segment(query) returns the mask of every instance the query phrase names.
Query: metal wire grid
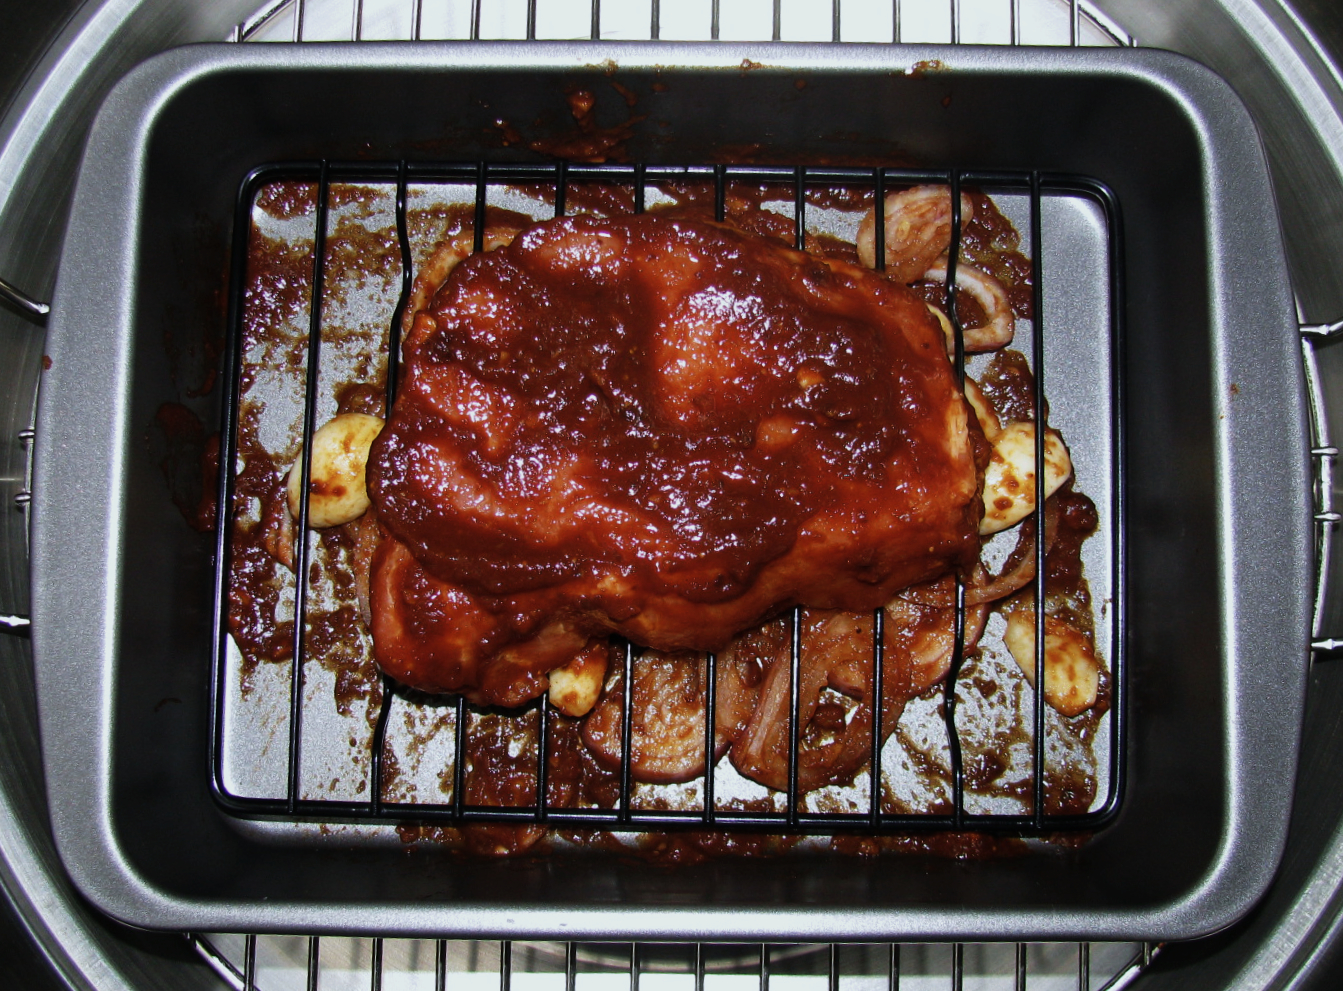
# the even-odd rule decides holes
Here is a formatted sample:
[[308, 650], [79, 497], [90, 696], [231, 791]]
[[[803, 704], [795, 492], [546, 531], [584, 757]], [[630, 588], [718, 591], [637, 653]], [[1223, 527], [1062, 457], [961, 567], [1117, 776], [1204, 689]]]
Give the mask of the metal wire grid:
[[[647, 20], [641, 25], [624, 13], [620, 28], [613, 28], [603, 13], [633, 6], [623, 0], [579, 0], [516, 0], [502, 17], [498, 14], [508, 0], [492, 3], [487, 0], [348, 0], [348, 10], [334, 9], [318, 0], [274, 0], [235, 26], [230, 40], [420, 40], [454, 38], [474, 41], [505, 37], [531, 41], [555, 38], [601, 40], [635, 37], [651, 40], [719, 40], [734, 32], [724, 32], [730, 16], [739, 24], [745, 8], [754, 7], [755, 40], [862, 41], [872, 42], [939, 41], [955, 44], [987, 40], [966, 29], [970, 22], [983, 20], [982, 10], [968, 11], [974, 0], [818, 0], [806, 6], [786, 0], [709, 0], [691, 15], [686, 5], [647, 0]], [[991, 41], [1005, 44], [1135, 45], [1133, 38], [1088, 0], [1047, 0], [1062, 9], [1065, 36], [1043, 37], [1032, 31], [1032, 16], [1042, 5], [1031, 0], [1001, 0], [1007, 36]], [[846, 32], [846, 25], [858, 22], [854, 9], [869, 14], [883, 7], [878, 23], [890, 25], [881, 35], [869, 17], [864, 17], [862, 28]], [[562, 7], [570, 15], [563, 23], [542, 16]], [[314, 29], [314, 11], [321, 18], [321, 30]], [[947, 32], [941, 37], [924, 37], [928, 31]]]
[[[943, 689], [943, 719], [951, 756], [951, 811], [895, 814], [883, 810], [881, 762], [884, 617], [880, 608], [874, 618], [870, 784], [867, 812], [803, 811], [799, 788], [801, 609], [792, 610], [790, 646], [790, 721], [786, 810], [718, 808], [715, 802], [713, 761], [706, 761], [701, 809], [639, 809], [633, 803], [631, 717], [635, 647], [624, 644], [620, 798], [613, 809], [550, 805], [547, 779], [550, 711], [543, 698], [533, 705], [540, 721], [534, 804], [527, 806], [470, 805], [465, 801], [468, 705], [457, 696], [451, 794], [448, 802], [399, 802], [383, 800], [385, 737], [395, 684], [385, 677], [371, 748], [371, 798], [367, 801], [304, 798], [300, 795], [306, 623], [295, 621], [290, 681], [286, 790], [284, 798], [240, 797], [226, 787], [224, 769], [229, 586], [227, 578], [234, 508], [232, 472], [221, 479], [216, 619], [212, 788], [219, 802], [233, 814], [331, 822], [494, 822], [632, 830], [691, 826], [712, 829], [744, 828], [792, 833], [893, 832], [915, 829], [981, 830], [1031, 834], [1100, 826], [1116, 812], [1123, 785], [1124, 667], [1120, 638], [1113, 635], [1108, 793], [1098, 807], [1081, 815], [1046, 812], [1044, 661], [1045, 544], [1035, 540], [1035, 661], [1031, 800], [1027, 814], [971, 813], [965, 807], [965, 775], [957, 713], [957, 679], [964, 656], [965, 613], [964, 586], [957, 584], [954, 651]], [[229, 336], [231, 381], [221, 464], [235, 464], [242, 367], [243, 306], [252, 203], [261, 187], [284, 180], [316, 183], [317, 194], [302, 433], [302, 492], [308, 493], [310, 442], [317, 420], [327, 206], [331, 184], [340, 181], [396, 183], [396, 220], [402, 267], [401, 294], [388, 329], [388, 409], [397, 377], [400, 326], [411, 278], [406, 202], [408, 183], [474, 184], [475, 251], [482, 250], [488, 188], [513, 183], [554, 184], [556, 217], [564, 215], [569, 187], [585, 182], [623, 185], [633, 190], [635, 212], [642, 212], [647, 186], [660, 181], [713, 182], [718, 219], [725, 216], [725, 191], [730, 181], [776, 184], [792, 192], [795, 246], [805, 245], [808, 188], [841, 186], [871, 190], [875, 202], [884, 202], [887, 188], [937, 181], [951, 186], [954, 222], [945, 303], [955, 331], [955, 368], [963, 380], [965, 355], [956, 306], [956, 267], [960, 238], [960, 190], [963, 184], [1029, 192], [1035, 299], [1032, 342], [1036, 410], [1044, 410], [1045, 363], [1040, 205], [1044, 194], [1088, 195], [1104, 208], [1108, 220], [1111, 340], [1119, 342], [1121, 324], [1118, 208], [1107, 188], [1093, 180], [1033, 173], [916, 172], [912, 170], [713, 166], [677, 167], [545, 164], [427, 165], [400, 163], [293, 163], [255, 170], [241, 186], [237, 207]], [[295, 541], [295, 618], [306, 618], [309, 542]], [[714, 753], [716, 658], [708, 655], [704, 722], [704, 754]], [[1044, 430], [1036, 430], [1036, 533], [1044, 532]], [[884, 269], [884, 211], [876, 210], [877, 266]], [[1120, 453], [1121, 410], [1116, 402], [1109, 413], [1114, 452]], [[1116, 631], [1124, 610], [1120, 584], [1108, 620]], [[1114, 561], [1120, 562], [1122, 518], [1111, 524]], [[309, 532], [306, 495], [296, 522], [297, 534]], [[1117, 491], [1113, 505], [1123, 513]]]
[[1160, 945], [1147, 943], [999, 944], [780, 944], [516, 943], [509, 941], [386, 940], [321, 937], [190, 936], [192, 944], [230, 985], [240, 991], [270, 991], [281, 988], [323, 988], [436, 991], [469, 986], [472, 991], [561, 991], [653, 991], [654, 987], [674, 991], [752, 991], [868, 991], [908, 991], [975, 986], [1016, 989], [1047, 986], [1058, 991], [1113, 991], [1126, 986], [1151, 962]]

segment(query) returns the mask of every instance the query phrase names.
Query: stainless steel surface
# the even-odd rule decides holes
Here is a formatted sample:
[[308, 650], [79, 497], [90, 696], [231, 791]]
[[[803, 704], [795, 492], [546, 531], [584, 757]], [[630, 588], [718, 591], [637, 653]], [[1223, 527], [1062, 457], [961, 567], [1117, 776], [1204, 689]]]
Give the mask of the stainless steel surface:
[[[1282, 3], [1108, 0], [1104, 8], [1142, 41], [1192, 53], [1232, 80], [1267, 133], [1298, 291], [1307, 320], [1336, 320], [1343, 308], [1338, 285], [1341, 93], [1336, 65], [1343, 28], [1343, 8], [1326, 0], [1307, 0], [1293, 10]], [[167, 2], [88, 4], [82, 8], [0, 123], [6, 144], [0, 160], [0, 272], [42, 297], [54, 272], [55, 240], [84, 123], [109, 82], [136, 61], [174, 42], [220, 38], [250, 11], [247, 2], [198, 9]], [[1334, 987], [1338, 979], [1337, 941], [1343, 836], [1339, 833], [1343, 780], [1333, 758], [1343, 740], [1343, 671], [1321, 664], [1313, 674], [1300, 790], [1286, 864], [1270, 899], [1252, 919], [1220, 938], [1168, 949], [1165, 963], [1140, 983], [1144, 987]], [[131, 945], [125, 936], [110, 935], [70, 894], [51, 855], [35, 765], [36, 746], [24, 641], [0, 637], [3, 718], [0, 722], [0, 841], [6, 890], [73, 986], [187, 987], [200, 970], [181, 970], [159, 950]], [[4, 436], [13, 438], [29, 421], [41, 347], [16, 317], [0, 311]], [[15, 512], [0, 535], [0, 604], [21, 608], [26, 590], [23, 525]], [[1337, 353], [1321, 357], [1322, 377], [1334, 411], [1343, 392]], [[6, 478], [22, 479], [22, 454], [16, 441], [0, 452]], [[64, 14], [51, 5], [24, 5], [23, 23]]]
[[[11, 3], [5, 13], [22, 21], [24, 37], [52, 42], [40, 58], [22, 60], [34, 68], [11, 98], [0, 124], [0, 273], [38, 299], [49, 298], [73, 170], [91, 114], [112, 81], [147, 55], [167, 45], [226, 34], [248, 5], [223, 3], [207, 9], [169, 3], [112, 3], [71, 9], [62, 4], [28, 5], [21, 15]], [[25, 639], [0, 635], [0, 881], [17, 918], [30, 935], [34, 959], [52, 984], [77, 988], [120, 989], [218, 987], [218, 982], [175, 937], [146, 938], [109, 922], [77, 897], [60, 867], [51, 843], [42, 788], [30, 654]], [[43, 349], [43, 336], [15, 312], [0, 306], [0, 505], [8, 506], [23, 482], [26, 459], [17, 434], [31, 425]], [[16, 509], [0, 522], [0, 609], [22, 613], [27, 611], [26, 524]], [[58, 33], [39, 26], [47, 18], [63, 19], [70, 17]]]

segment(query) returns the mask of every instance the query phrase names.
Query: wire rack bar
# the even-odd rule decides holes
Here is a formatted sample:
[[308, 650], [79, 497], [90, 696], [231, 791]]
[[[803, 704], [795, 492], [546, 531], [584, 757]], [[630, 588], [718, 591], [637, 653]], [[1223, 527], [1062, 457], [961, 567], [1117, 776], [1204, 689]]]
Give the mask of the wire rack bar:
[[39, 325], [44, 324], [51, 308], [47, 303], [38, 301], [7, 281], [0, 279], [0, 298], [11, 304], [18, 309], [21, 314]]
[[465, 784], [466, 724], [468, 716], [464, 697], [458, 696], [455, 705], [454, 736], [454, 752], [452, 802], [452, 818], [461, 821], [466, 820]]
[[537, 707], [537, 717], [538, 751], [536, 777], [536, 801], [538, 806], [537, 823], [547, 823], [549, 814], [548, 773], [550, 734], [550, 706], [543, 701]]
[[798, 752], [802, 730], [800, 722], [801, 612], [801, 608], [793, 608], [790, 618], [790, 641], [789, 674], [790, 698], [787, 793], [787, 825], [795, 829], [801, 822], [798, 806], [800, 798], [798, 781], [799, 773]]
[[[951, 762], [952, 810], [953, 829], [960, 829], [965, 821], [964, 796], [964, 765], [960, 737], [956, 723], [957, 686], [965, 652], [965, 586], [961, 576], [957, 575], [955, 581], [955, 606], [952, 656], [943, 685], [943, 713]], [[961, 174], [954, 170], [947, 177], [950, 194], [952, 218], [945, 287], [945, 306], [953, 331], [954, 348], [953, 365], [957, 379], [963, 390], [965, 378], [965, 353], [964, 330], [958, 312], [958, 267], [960, 263], [962, 222], [961, 201]]]
[[623, 666], [621, 736], [620, 795], [618, 821], [624, 825], [632, 821], [632, 750], [633, 672], [634, 650], [633, 645], [627, 642], [623, 646]]
[[1034, 364], [1034, 389], [1032, 400], [1040, 429], [1035, 430], [1035, 512], [1036, 528], [1034, 552], [1036, 572], [1034, 582], [1035, 607], [1034, 612], [1035, 628], [1032, 759], [1034, 771], [1032, 781], [1033, 822], [1042, 824], [1045, 816], [1045, 622], [1045, 561], [1047, 537], [1045, 533], [1045, 474], [1043, 469], [1045, 433], [1044, 428], [1044, 374], [1043, 298], [1042, 285], [1043, 271], [1040, 206], [1039, 202], [1040, 182], [1038, 173], [1031, 173], [1031, 228], [1034, 320], [1031, 346]]
[[[293, 656], [291, 666], [288, 753], [287, 799], [291, 811], [295, 811], [301, 784], [301, 754], [307, 587], [306, 579], [310, 542], [308, 533], [309, 505], [307, 497], [300, 500], [300, 509], [295, 524], [294, 561], [296, 576]], [[311, 439], [315, 429], [320, 363], [321, 325], [328, 197], [330, 180], [326, 161], [319, 166], [313, 257], [312, 291], [309, 309], [309, 330], [306, 359], [305, 405], [302, 425], [301, 492], [309, 493], [311, 474]]]
[[[715, 716], [717, 709], [717, 655], [710, 652], [706, 657], [705, 672], [705, 683], [704, 750], [705, 758], [711, 767], [716, 755], [716, 733]], [[715, 820], [715, 808], [714, 773], [705, 773], [704, 781], [702, 821], [705, 826], [712, 826]]]

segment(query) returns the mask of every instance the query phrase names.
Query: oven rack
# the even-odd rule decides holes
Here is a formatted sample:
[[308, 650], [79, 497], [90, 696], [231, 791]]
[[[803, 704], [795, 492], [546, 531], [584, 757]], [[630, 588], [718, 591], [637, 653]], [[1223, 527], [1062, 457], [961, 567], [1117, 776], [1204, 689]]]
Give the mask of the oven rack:
[[[713, 768], [704, 775], [699, 810], [636, 807], [631, 769], [631, 701], [636, 648], [624, 644], [622, 740], [618, 801], [610, 808], [559, 806], [549, 802], [550, 708], [543, 698], [528, 708], [539, 722], [533, 803], [520, 806], [474, 805], [465, 802], [468, 704], [456, 697], [451, 792], [447, 801], [395, 801], [384, 798], [386, 734], [395, 685], [385, 675], [371, 747], [371, 783], [368, 800], [305, 797], [302, 792], [305, 661], [308, 655], [306, 623], [295, 622], [290, 668], [285, 795], [267, 797], [241, 796], [229, 788], [225, 775], [229, 581], [235, 501], [233, 472], [220, 472], [211, 787], [220, 806], [238, 817], [333, 823], [511, 824], [615, 830], [736, 829], [794, 834], [891, 833], [932, 830], [977, 831], [1032, 835], [1100, 827], [1116, 813], [1124, 786], [1125, 678], [1120, 626], [1123, 613], [1122, 580], [1116, 580], [1106, 621], [1111, 627], [1108, 791], [1101, 802], [1081, 815], [1046, 812], [1045, 704], [1043, 696], [1045, 570], [1042, 542], [1035, 542], [1036, 676], [1034, 680], [1030, 811], [1024, 814], [970, 812], [966, 807], [965, 772], [957, 714], [957, 678], [964, 656], [964, 588], [957, 585], [955, 649], [942, 692], [942, 713], [950, 754], [950, 810], [895, 812], [884, 809], [881, 773], [869, 773], [866, 812], [806, 811], [798, 789], [799, 731], [791, 731], [785, 810], [719, 807], [715, 801]], [[724, 218], [726, 189], [732, 181], [772, 185], [792, 195], [795, 247], [802, 250], [807, 232], [808, 190], [820, 188], [870, 189], [874, 202], [884, 202], [886, 191], [921, 183], [946, 183], [952, 190], [953, 234], [945, 302], [956, 333], [955, 366], [963, 377], [965, 357], [955, 303], [962, 185], [1029, 194], [1035, 300], [1030, 349], [1035, 378], [1034, 408], [1043, 410], [1046, 375], [1040, 217], [1042, 197], [1053, 194], [1089, 197], [1107, 217], [1111, 338], [1117, 347], [1122, 335], [1119, 205], [1104, 184], [1084, 177], [1029, 173], [814, 167], [602, 165], [534, 163], [419, 163], [401, 162], [289, 162], [257, 168], [241, 185], [236, 207], [226, 364], [230, 377], [220, 464], [236, 463], [248, 256], [253, 204], [260, 189], [277, 182], [304, 182], [317, 186], [302, 425], [302, 492], [308, 492], [308, 451], [317, 420], [328, 202], [337, 183], [395, 183], [396, 231], [402, 265], [400, 297], [388, 327], [385, 382], [396, 383], [400, 326], [412, 278], [407, 220], [408, 187], [438, 183], [474, 187], [474, 250], [482, 248], [490, 189], [511, 184], [553, 185], [555, 216], [565, 215], [569, 191], [585, 182], [629, 188], [636, 213], [642, 211], [648, 191], [659, 182], [713, 183], [716, 216]], [[801, 609], [791, 614], [790, 684], [791, 726], [799, 727]], [[295, 539], [294, 616], [308, 617], [309, 539]], [[716, 658], [707, 656], [704, 752], [714, 751]], [[1116, 463], [1111, 503], [1117, 517], [1109, 523], [1116, 575], [1122, 574], [1122, 511]], [[880, 699], [884, 657], [883, 610], [874, 616], [872, 699]], [[1119, 362], [1114, 361], [1110, 423], [1113, 457], [1122, 458]], [[1042, 525], [1044, 431], [1036, 431], [1037, 533]], [[875, 706], [870, 769], [881, 766], [881, 706]], [[884, 267], [884, 215], [877, 210], [877, 266]], [[306, 495], [295, 525], [297, 534], [308, 534]]]
[[845, 944], [557, 943], [472, 940], [467, 941], [237, 935], [189, 935], [190, 943], [233, 988], [243, 991], [288, 987], [368, 987], [372, 991], [470, 989], [474, 991], [642, 991], [916, 991], [984, 985], [1025, 991], [1030, 987], [1049, 987], [1061, 991], [1119, 991], [1149, 966], [1162, 947], [1152, 943]]
[[[539, 40], [755, 40], [823, 42], [904, 42], [1136, 46], [1136, 40], [1090, 0], [1057, 0], [1043, 5], [1036, 0], [1001, 0], [997, 16], [982, 4], [971, 10], [971, 0], [833, 0], [801, 3], [790, 0], [765, 0], [752, 4], [736, 0], [707, 0], [693, 4], [619, 0], [409, 0], [349, 0], [340, 6], [310, 0], [271, 0], [234, 26], [229, 41], [492, 40], [496, 39]], [[1062, 18], [1048, 16], [1048, 7], [1062, 7]]]

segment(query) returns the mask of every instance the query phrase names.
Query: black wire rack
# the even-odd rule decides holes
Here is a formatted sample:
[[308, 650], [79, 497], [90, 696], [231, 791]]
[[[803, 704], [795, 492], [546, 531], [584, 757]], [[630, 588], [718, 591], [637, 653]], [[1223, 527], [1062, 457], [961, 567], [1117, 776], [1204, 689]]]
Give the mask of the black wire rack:
[[[942, 691], [942, 713], [950, 754], [950, 807], [910, 813], [883, 808], [881, 757], [884, 652], [883, 609], [875, 611], [873, 643], [873, 728], [867, 811], [808, 811], [798, 788], [799, 688], [802, 658], [801, 609], [791, 613], [791, 724], [786, 802], [782, 811], [723, 807], [715, 802], [713, 761], [707, 763], [700, 809], [636, 808], [631, 768], [632, 686], [637, 647], [624, 644], [622, 734], [619, 798], [611, 808], [557, 806], [548, 801], [547, 775], [552, 716], [544, 698], [534, 704], [539, 722], [534, 803], [520, 806], [477, 805], [466, 802], [467, 701], [456, 697], [451, 787], [444, 802], [384, 800], [385, 740], [395, 686], [385, 675], [371, 746], [371, 784], [368, 800], [316, 799], [301, 796], [302, 738], [309, 546], [306, 495], [296, 522], [294, 627], [284, 796], [252, 797], [231, 793], [224, 773], [229, 577], [234, 497], [234, 472], [221, 470], [217, 556], [215, 638], [210, 779], [213, 793], [224, 810], [242, 817], [337, 823], [504, 823], [613, 830], [734, 829], [784, 833], [901, 833], [919, 830], [980, 831], [1030, 835], [1100, 827], [1117, 812], [1123, 791], [1126, 681], [1121, 631], [1124, 609], [1122, 464], [1112, 465], [1110, 537], [1115, 568], [1113, 596], [1103, 620], [1110, 625], [1108, 761], [1105, 792], [1086, 813], [1051, 813], [1046, 809], [1045, 616], [1045, 542], [1035, 540], [1035, 645], [1031, 792], [1026, 813], [986, 813], [967, 810], [964, 760], [957, 720], [958, 678], [965, 655], [965, 588], [957, 583], [954, 651]], [[795, 245], [804, 248], [809, 189], [838, 187], [871, 190], [875, 203], [884, 202], [886, 191], [923, 183], [942, 183], [952, 190], [953, 231], [946, 282], [946, 309], [954, 328], [956, 372], [963, 381], [965, 370], [963, 331], [956, 317], [956, 268], [961, 238], [960, 189], [970, 187], [1029, 195], [1034, 300], [1031, 342], [1035, 410], [1045, 410], [1046, 380], [1040, 204], [1045, 196], [1082, 197], [1094, 203], [1106, 216], [1111, 350], [1111, 451], [1122, 460], [1122, 237], [1118, 203], [1106, 185], [1090, 178], [1043, 173], [859, 168], [461, 163], [430, 164], [402, 162], [290, 162], [255, 169], [240, 186], [235, 221], [226, 363], [230, 373], [220, 465], [235, 465], [241, 391], [243, 315], [253, 202], [260, 189], [276, 182], [312, 182], [317, 191], [302, 434], [302, 492], [309, 491], [309, 453], [317, 416], [325, 246], [330, 190], [334, 183], [381, 183], [395, 186], [396, 222], [402, 270], [400, 299], [390, 322], [387, 359], [388, 407], [397, 381], [400, 327], [412, 280], [407, 214], [408, 185], [432, 183], [474, 186], [474, 250], [481, 251], [491, 187], [553, 184], [555, 215], [565, 215], [569, 189], [578, 182], [617, 185], [632, 190], [635, 213], [644, 210], [647, 190], [659, 183], [713, 183], [717, 217], [725, 217], [725, 193], [730, 182], [767, 184], [792, 190]], [[715, 753], [716, 657], [708, 655], [704, 715], [705, 754]], [[1043, 531], [1045, 431], [1035, 431], [1037, 533]], [[876, 210], [877, 268], [884, 268], [884, 211]]]

